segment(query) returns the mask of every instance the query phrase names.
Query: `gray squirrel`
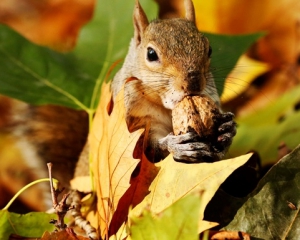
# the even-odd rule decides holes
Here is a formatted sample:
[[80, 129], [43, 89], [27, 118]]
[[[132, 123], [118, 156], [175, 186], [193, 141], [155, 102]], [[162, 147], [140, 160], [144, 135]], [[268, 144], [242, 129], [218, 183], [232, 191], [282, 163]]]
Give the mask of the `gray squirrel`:
[[195, 24], [195, 13], [193, 4], [191, 0], [185, 0], [186, 18], [159, 19], [149, 22], [140, 4], [136, 1], [133, 18], [134, 26], [134, 36], [131, 40], [129, 50], [122, 67], [115, 76], [112, 83], [112, 90], [114, 99], [125, 83], [125, 91], [124, 96], [126, 112], [126, 118], [129, 130], [134, 131], [150, 124], [149, 137], [145, 151], [146, 155], [150, 161], [156, 162], [162, 160], [171, 152], [176, 161], [193, 163], [218, 160], [223, 157], [236, 133], [236, 127], [232, 113], [223, 113], [215, 120], [219, 123], [217, 140], [213, 143], [202, 143], [197, 134], [192, 132], [177, 136], [173, 135], [171, 110], [186, 96], [197, 96], [204, 93], [214, 100], [219, 105], [219, 98], [213, 77], [210, 71], [210, 58], [212, 51], [207, 38], [199, 32]]

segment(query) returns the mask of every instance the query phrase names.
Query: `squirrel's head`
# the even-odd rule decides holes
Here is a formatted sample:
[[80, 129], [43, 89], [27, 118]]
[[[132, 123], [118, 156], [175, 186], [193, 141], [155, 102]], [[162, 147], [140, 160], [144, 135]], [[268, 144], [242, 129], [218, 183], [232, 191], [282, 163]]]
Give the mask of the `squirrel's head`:
[[138, 1], [136, 3], [134, 13], [134, 44], [137, 63], [139, 64], [139, 72], [140, 76], [135, 76], [140, 79], [145, 89], [153, 89], [144, 97], [149, 97], [151, 101], [162, 104], [167, 108], [172, 109], [184, 97], [190, 95], [200, 95], [206, 84], [206, 78], [209, 72], [209, 68], [211, 51], [207, 38], [199, 32], [195, 24], [195, 16], [193, 4], [191, 0], [185, 0], [186, 15], [185, 18], [179, 18], [159, 20], [155, 20], [149, 23], [145, 14]]

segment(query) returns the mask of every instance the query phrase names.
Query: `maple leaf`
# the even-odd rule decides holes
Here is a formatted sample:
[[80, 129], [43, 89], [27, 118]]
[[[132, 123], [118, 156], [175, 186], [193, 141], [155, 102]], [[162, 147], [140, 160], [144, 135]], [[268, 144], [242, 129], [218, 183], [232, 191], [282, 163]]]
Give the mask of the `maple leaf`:
[[139, 160], [133, 158], [132, 154], [137, 142], [143, 131], [143, 129], [130, 133], [127, 128], [125, 120], [125, 110], [123, 98], [123, 89], [118, 95], [114, 103], [114, 107], [110, 115], [107, 108], [110, 103], [111, 96], [109, 84], [103, 84], [100, 102], [95, 116], [91, 133], [89, 137], [90, 148], [92, 159], [93, 159], [92, 166], [94, 176], [95, 188], [98, 199], [97, 205], [99, 222], [101, 235], [103, 237], [108, 235], [108, 229], [112, 218], [117, 208], [120, 199], [130, 186], [129, 182], [133, 171], [136, 167], [139, 161]]

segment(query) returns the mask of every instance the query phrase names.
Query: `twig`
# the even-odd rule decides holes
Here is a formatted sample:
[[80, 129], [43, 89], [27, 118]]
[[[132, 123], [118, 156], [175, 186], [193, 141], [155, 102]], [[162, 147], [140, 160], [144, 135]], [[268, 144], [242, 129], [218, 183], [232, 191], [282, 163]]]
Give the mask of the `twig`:
[[66, 203], [67, 197], [68, 199], [69, 194], [64, 194], [60, 202], [59, 203], [57, 199], [59, 195], [64, 189], [64, 188], [60, 190], [54, 188], [52, 178], [52, 163], [47, 163], [48, 171], [49, 172], [50, 186], [51, 193], [53, 206], [54, 209], [56, 214], [57, 214], [58, 220], [51, 220], [50, 224], [51, 223], [52, 223], [60, 230], [64, 229], [68, 226], [64, 223], [64, 218], [68, 210], [73, 209], [73, 207], [71, 207], [67, 204]]

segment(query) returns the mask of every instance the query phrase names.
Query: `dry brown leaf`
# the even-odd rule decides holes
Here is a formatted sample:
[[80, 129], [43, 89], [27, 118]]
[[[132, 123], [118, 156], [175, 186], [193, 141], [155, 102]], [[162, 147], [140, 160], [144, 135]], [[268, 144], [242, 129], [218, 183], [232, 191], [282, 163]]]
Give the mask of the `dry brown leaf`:
[[75, 45], [78, 33], [80, 29], [85, 23], [91, 19], [94, 7], [94, 0], [45, 0], [41, 1], [31, 0], [0, 0], [0, 22], [8, 25], [28, 39], [38, 44], [49, 46], [58, 50], [65, 51], [71, 50]]
[[210, 234], [210, 239], [219, 240], [242, 240], [240, 239], [246, 240], [250, 240], [250, 235], [246, 233], [238, 231], [222, 231], [215, 233], [211, 235], [211, 232]]
[[[246, 163], [252, 154], [248, 154], [235, 158], [212, 163], [189, 164], [174, 162], [172, 155], [169, 155], [166, 159], [154, 165], [161, 168], [149, 188], [150, 193], [145, 197], [143, 201], [134, 208], [131, 212], [134, 216], [139, 216], [145, 207], [155, 213], [159, 213], [179, 199], [192, 192], [204, 191], [201, 200], [201, 213], [199, 225], [199, 232], [204, 231], [201, 224], [203, 218], [204, 210], [206, 206], [225, 179], [236, 169]], [[207, 226], [206, 222], [203, 226]]]
[[133, 152], [137, 142], [143, 131], [142, 129], [131, 133], [128, 131], [125, 119], [125, 110], [123, 98], [123, 91], [120, 92], [115, 101], [112, 113], [109, 116], [107, 108], [110, 102], [111, 96], [109, 84], [103, 84], [100, 101], [93, 124], [92, 131], [89, 137], [90, 148], [93, 161], [92, 163], [92, 167], [94, 175], [95, 189], [97, 193], [98, 200], [97, 205], [100, 229], [100, 233], [103, 238], [108, 235], [108, 229], [113, 216], [118, 206], [120, 199], [130, 186], [130, 179], [133, 171], [136, 167], [139, 161], [139, 160], [133, 158]]
[[67, 228], [67, 229], [60, 231], [56, 232], [56, 231], [51, 233], [47, 232], [44, 233], [41, 239], [42, 240], [89, 240], [89, 238], [78, 235], [75, 234], [71, 228]]

